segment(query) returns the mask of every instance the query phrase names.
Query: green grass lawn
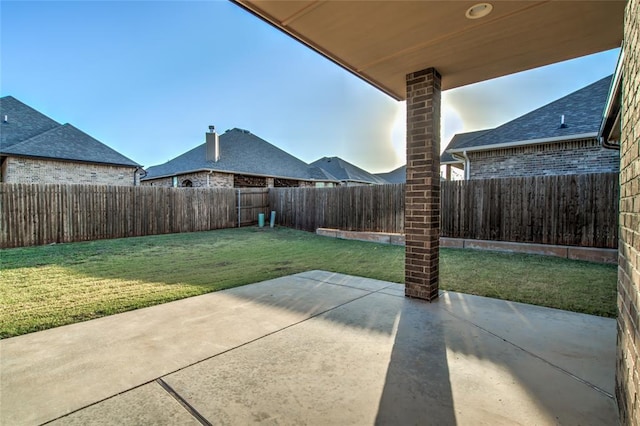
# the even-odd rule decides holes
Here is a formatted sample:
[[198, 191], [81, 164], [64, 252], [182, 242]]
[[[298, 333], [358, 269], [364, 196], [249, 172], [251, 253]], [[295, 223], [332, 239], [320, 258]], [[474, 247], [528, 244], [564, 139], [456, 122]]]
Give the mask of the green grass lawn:
[[[270, 229], [242, 228], [205, 232], [144, 237], [4, 250], [0, 251], [0, 337], [9, 337], [196, 295], [314, 269], [320, 269], [402, 283], [404, 278], [404, 247], [320, 237], [310, 233], [283, 228]], [[456, 291], [611, 317], [616, 315], [616, 267], [549, 257], [441, 248], [441, 288]]]

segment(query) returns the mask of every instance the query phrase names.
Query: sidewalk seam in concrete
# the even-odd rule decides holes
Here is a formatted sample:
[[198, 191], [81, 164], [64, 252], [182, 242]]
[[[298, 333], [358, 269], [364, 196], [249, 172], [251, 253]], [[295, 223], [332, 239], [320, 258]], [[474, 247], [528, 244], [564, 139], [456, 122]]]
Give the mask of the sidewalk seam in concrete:
[[154, 381], [183, 407], [194, 419], [204, 426], [213, 426], [211, 422], [210, 422], [200, 413], [184, 398], [174, 389], [166, 382], [161, 378], [159, 378]]

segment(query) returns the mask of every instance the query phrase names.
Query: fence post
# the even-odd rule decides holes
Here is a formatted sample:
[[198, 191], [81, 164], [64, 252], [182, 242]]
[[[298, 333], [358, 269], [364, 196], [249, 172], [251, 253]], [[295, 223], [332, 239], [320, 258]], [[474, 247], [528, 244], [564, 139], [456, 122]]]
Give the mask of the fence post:
[[237, 220], [238, 224], [238, 228], [242, 227], [241, 226], [241, 191], [242, 190], [238, 189], [237, 194], [237, 200], [238, 218]]

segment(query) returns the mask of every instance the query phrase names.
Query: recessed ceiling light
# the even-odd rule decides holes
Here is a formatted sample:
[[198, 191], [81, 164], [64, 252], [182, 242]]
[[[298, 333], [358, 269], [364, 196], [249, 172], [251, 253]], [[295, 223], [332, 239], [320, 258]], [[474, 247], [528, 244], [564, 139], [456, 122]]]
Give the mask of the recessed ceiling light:
[[478, 19], [486, 16], [492, 11], [493, 7], [490, 3], [480, 3], [471, 7], [466, 11], [465, 16], [469, 19]]

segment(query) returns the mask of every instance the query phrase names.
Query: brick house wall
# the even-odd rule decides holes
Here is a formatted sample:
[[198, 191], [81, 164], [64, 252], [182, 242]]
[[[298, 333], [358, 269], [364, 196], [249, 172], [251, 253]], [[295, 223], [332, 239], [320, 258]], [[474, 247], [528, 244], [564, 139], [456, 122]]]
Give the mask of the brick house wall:
[[[177, 175], [177, 182], [179, 187], [185, 186], [184, 184], [187, 180], [191, 181], [193, 187], [229, 188], [233, 188], [234, 176], [233, 174], [215, 172], [211, 173], [202, 171], [204, 172], [200, 172]], [[155, 179], [142, 181], [142, 185], [151, 186], [173, 187], [173, 177], [166, 177]]]
[[620, 214], [619, 218], [620, 230], [618, 280], [617, 354], [616, 377], [616, 396], [618, 404], [621, 425], [636, 425], [640, 424], [640, 266], [640, 49], [637, 45], [640, 41], [640, 0], [628, 0], [625, 13], [624, 46], [625, 57], [622, 66], [622, 110], [620, 164]]
[[9, 157], [4, 158], [1, 171], [2, 182], [9, 183], [60, 184], [90, 184], [99, 185], [130, 186], [139, 185], [139, 173], [135, 167], [108, 165], [32, 158], [26, 157]]
[[[229, 188], [234, 188], [234, 174], [215, 172], [211, 173], [207, 172], [198, 172], [193, 173], [177, 175], [179, 188], [183, 186], [186, 180], [191, 181], [193, 187]], [[146, 180], [141, 183], [142, 185], [151, 186], [173, 187], [173, 177], [164, 177], [156, 179]], [[300, 187], [315, 187], [315, 182], [297, 181]], [[275, 186], [275, 179], [271, 177], [266, 177], [266, 187], [270, 188]]]
[[531, 176], [618, 172], [619, 168], [619, 151], [602, 148], [596, 138], [588, 139], [528, 146], [515, 147], [488, 151], [469, 152], [469, 179], [482, 179], [508, 177], [522, 177]]

